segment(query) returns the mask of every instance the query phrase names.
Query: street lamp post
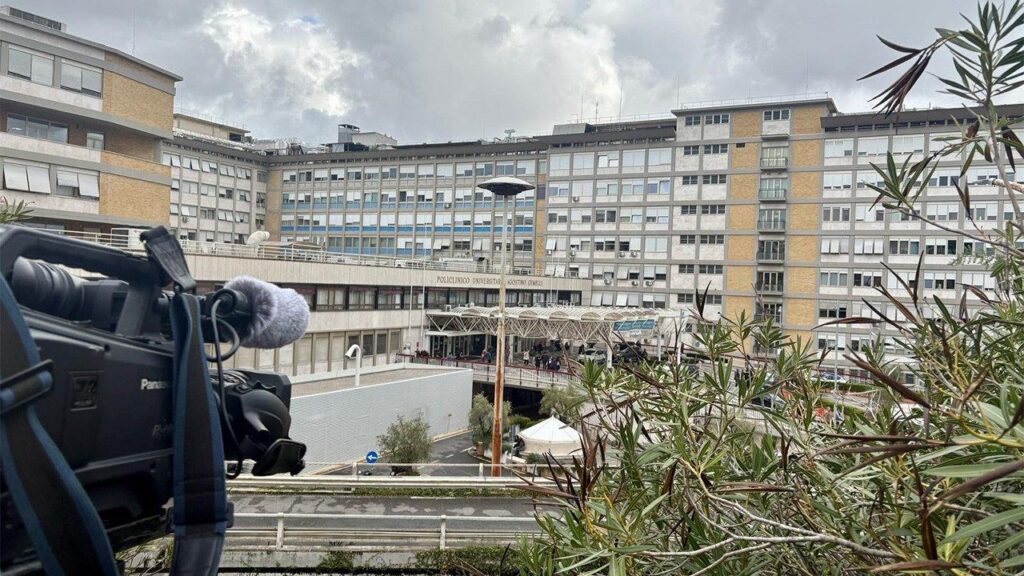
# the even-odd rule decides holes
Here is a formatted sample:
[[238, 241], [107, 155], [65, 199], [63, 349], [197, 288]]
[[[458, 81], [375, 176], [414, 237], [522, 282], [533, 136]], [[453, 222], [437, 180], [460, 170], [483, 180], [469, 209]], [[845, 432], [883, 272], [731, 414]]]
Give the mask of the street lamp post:
[[497, 340], [494, 395], [494, 405], [491, 448], [492, 461], [491, 475], [495, 477], [500, 476], [502, 432], [503, 394], [503, 387], [505, 360], [506, 290], [506, 261], [508, 226], [508, 199], [517, 195], [522, 192], [534, 189], [534, 186], [520, 179], [511, 177], [497, 177], [478, 184], [478, 187], [489, 191], [503, 199], [503, 206], [499, 288]]

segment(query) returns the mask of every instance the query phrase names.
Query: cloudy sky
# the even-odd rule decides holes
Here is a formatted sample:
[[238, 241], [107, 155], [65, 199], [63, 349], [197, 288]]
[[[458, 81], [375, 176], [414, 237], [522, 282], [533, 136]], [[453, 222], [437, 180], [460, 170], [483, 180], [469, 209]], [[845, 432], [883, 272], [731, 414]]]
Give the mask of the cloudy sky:
[[[511, 128], [521, 135], [548, 134], [555, 123], [598, 116], [666, 114], [679, 103], [828, 91], [842, 111], [864, 111], [884, 81], [856, 82], [856, 78], [887, 61], [892, 54], [877, 41], [875, 33], [906, 45], [922, 45], [934, 38], [934, 27], [958, 27], [960, 10], [973, 10], [973, 2], [961, 0], [518, 0], [320, 1], [162, 0], [149, 2], [122, 0], [12, 0], [8, 3], [67, 23], [69, 32], [128, 52], [181, 75], [176, 106], [245, 125], [258, 137], [298, 136], [311, 143], [334, 141], [338, 121], [388, 133], [404, 143], [492, 138]], [[915, 106], [950, 104], [931, 79], [921, 85], [912, 100]], [[945, 57], [935, 71], [942, 72], [948, 64]]]

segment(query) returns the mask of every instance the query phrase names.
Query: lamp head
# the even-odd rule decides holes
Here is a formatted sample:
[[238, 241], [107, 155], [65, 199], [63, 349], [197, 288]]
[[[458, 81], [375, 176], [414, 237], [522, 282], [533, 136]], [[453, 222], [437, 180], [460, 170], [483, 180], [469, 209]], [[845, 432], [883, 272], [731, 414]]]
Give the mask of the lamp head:
[[498, 196], [506, 197], [511, 196], [515, 196], [524, 191], [533, 190], [535, 186], [523, 180], [512, 177], [503, 176], [490, 179], [477, 185], [477, 187], [487, 190]]

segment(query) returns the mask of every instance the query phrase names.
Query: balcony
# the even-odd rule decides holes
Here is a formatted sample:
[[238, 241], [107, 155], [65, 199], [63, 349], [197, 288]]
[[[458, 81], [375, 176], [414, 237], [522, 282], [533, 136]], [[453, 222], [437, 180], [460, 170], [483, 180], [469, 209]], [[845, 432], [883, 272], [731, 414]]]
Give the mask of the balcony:
[[762, 323], [771, 320], [775, 324], [782, 324], [781, 312], [775, 314], [763, 312], [756, 312], [754, 315], [754, 321]]
[[761, 188], [758, 192], [758, 199], [762, 201], [785, 201], [786, 199], [787, 190], [778, 188]]
[[760, 219], [757, 223], [757, 230], [764, 232], [784, 232], [786, 227], [786, 222], [784, 218], [777, 218], [775, 219]]
[[777, 282], [757, 282], [755, 286], [756, 291], [763, 294], [783, 294], [783, 284], [782, 280]]
[[757, 261], [761, 263], [783, 263], [785, 259], [785, 250], [777, 250], [775, 251], [757, 251]]
[[762, 157], [760, 161], [761, 170], [783, 170], [787, 168], [788, 164], [788, 157], [780, 156], [782, 157]]

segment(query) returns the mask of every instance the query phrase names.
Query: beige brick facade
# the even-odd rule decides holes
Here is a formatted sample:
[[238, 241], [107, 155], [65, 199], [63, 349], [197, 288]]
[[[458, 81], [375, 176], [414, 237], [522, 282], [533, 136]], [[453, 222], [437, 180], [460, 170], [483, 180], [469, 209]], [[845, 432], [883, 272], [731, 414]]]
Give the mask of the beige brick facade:
[[158, 176], [169, 178], [171, 174], [170, 167], [152, 161], [116, 153], [111, 151], [103, 150], [101, 157], [102, 163], [108, 165], [132, 170], [136, 170], [149, 173]]
[[803, 140], [791, 142], [791, 151], [792, 165], [795, 167], [803, 167], [820, 166], [822, 161], [822, 145], [821, 140]]
[[723, 299], [723, 308], [722, 313], [723, 317], [734, 319], [739, 317], [741, 311], [746, 311], [749, 318], [754, 312], [754, 299], [749, 297], [726, 295]]
[[787, 294], [816, 294], [817, 290], [817, 269], [809, 267], [786, 267], [785, 272], [786, 277], [785, 281]]
[[158, 161], [158, 141], [150, 135], [138, 132], [126, 130], [110, 130], [105, 133], [104, 140], [104, 148], [108, 151], [149, 161]]
[[787, 250], [786, 257], [786, 262], [817, 262], [820, 258], [819, 236], [788, 235], [786, 239]]
[[732, 137], [737, 138], [756, 137], [761, 135], [762, 115], [761, 111], [739, 111], [732, 114]]
[[727, 260], [734, 261], [752, 261], [754, 258], [756, 241], [754, 236], [750, 236], [730, 235], [727, 240]]
[[806, 299], [788, 298], [784, 300], [783, 308], [784, 314], [783, 320], [785, 325], [810, 327], [817, 324], [816, 303], [815, 299]]
[[748, 292], [753, 290], [754, 278], [754, 270], [752, 266], [725, 266], [725, 278], [726, 282], [725, 287], [726, 291], [743, 292]]
[[790, 195], [791, 198], [816, 199], [820, 197], [821, 187], [821, 172], [797, 172], [791, 174], [790, 181], [791, 190]]
[[151, 87], [113, 72], [107, 71], [103, 75], [103, 112], [138, 122], [158, 129], [171, 131], [173, 122], [173, 95]]
[[755, 226], [756, 216], [756, 206], [752, 205], [733, 205], [729, 207], [728, 218], [728, 227], [730, 231], [747, 230], [753, 230]]
[[818, 216], [820, 208], [817, 204], [794, 204], [789, 206], [788, 211], [788, 229], [801, 231], [814, 230], [818, 229]]
[[732, 168], [737, 169], [756, 169], [759, 165], [759, 144], [754, 142], [743, 143], [743, 148], [738, 144], [733, 146], [732, 157]]
[[155, 224], [167, 224], [169, 220], [170, 190], [168, 186], [101, 172], [100, 177], [100, 189], [99, 210], [100, 214], [140, 219], [149, 221]]
[[822, 132], [820, 118], [828, 113], [827, 107], [821, 105], [797, 107], [793, 110], [791, 116], [791, 134], [817, 134]]
[[754, 174], [739, 174], [730, 176], [729, 193], [729, 198], [737, 200], [755, 200], [757, 197], [757, 193], [759, 182], [758, 176]]

